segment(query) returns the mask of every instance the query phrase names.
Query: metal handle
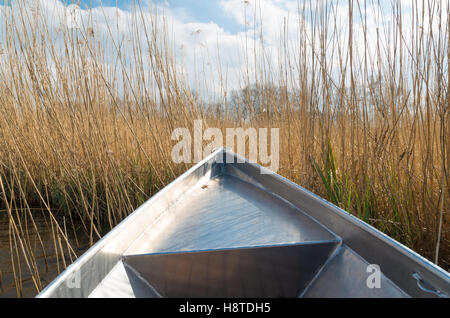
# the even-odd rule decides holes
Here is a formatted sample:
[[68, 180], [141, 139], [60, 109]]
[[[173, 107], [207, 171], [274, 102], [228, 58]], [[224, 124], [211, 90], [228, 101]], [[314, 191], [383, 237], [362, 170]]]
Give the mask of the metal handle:
[[422, 291], [426, 292], [431, 293], [441, 298], [448, 298], [448, 296], [439, 290], [435, 288], [425, 281], [423, 279], [418, 273], [413, 273], [412, 275], [417, 281], [417, 285]]

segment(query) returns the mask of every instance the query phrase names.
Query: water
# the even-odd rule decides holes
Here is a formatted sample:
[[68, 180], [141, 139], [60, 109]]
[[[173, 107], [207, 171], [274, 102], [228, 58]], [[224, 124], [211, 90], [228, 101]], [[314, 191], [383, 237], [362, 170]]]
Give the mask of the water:
[[[22, 223], [23, 228], [28, 227], [28, 239], [35, 255], [38, 270], [43, 288], [54, 279], [64, 268], [61, 255], [57, 259], [55, 251], [55, 245], [51, 229], [49, 217], [42, 210], [36, 209], [32, 213], [35, 222], [43, 242], [44, 250], [42, 247], [35, 232], [33, 225], [29, 217], [23, 218]], [[18, 297], [14, 279], [14, 270], [12, 264], [10, 241], [10, 223], [6, 211], [0, 211], [0, 297]], [[15, 264], [16, 277], [20, 277], [22, 284], [22, 297], [34, 297], [37, 293], [30, 271], [20, 248], [17, 251], [13, 242], [13, 249]], [[79, 245], [78, 247], [72, 230], [67, 223], [69, 240], [78, 257], [88, 248], [88, 239], [81, 232], [77, 234]], [[70, 265], [70, 259], [67, 252], [65, 257], [66, 265]], [[64, 250], [67, 251], [66, 244], [63, 243]], [[18, 252], [20, 261], [17, 262], [17, 254]]]

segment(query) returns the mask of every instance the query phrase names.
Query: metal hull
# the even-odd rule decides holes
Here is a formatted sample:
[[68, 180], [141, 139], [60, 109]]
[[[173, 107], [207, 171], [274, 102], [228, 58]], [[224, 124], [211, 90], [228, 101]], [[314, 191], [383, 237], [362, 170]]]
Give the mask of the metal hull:
[[220, 149], [192, 168], [158, 193], [133, 213], [91, 248], [42, 291], [37, 297], [443, 297], [450, 294], [450, 277], [448, 273], [379, 231], [335, 206], [277, 174], [261, 174], [261, 167], [225, 149]]

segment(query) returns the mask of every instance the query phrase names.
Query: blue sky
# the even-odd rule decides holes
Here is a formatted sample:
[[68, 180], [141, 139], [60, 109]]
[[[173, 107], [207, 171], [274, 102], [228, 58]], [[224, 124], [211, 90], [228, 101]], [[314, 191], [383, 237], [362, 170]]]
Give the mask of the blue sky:
[[[236, 33], [243, 31], [243, 27], [234, 21], [232, 17], [221, 9], [219, 0], [158, 0], [159, 3], [165, 2], [179, 20], [185, 23], [194, 23], [192, 22], [208, 23], [213, 22], [228, 32], [232, 33]], [[83, 0], [79, 1], [75, 0], [61, 0], [64, 2], [69, 3], [80, 3], [80, 8], [91, 7], [96, 7], [102, 5], [105, 7], [110, 6], [115, 7], [116, 5], [123, 10], [129, 9], [135, 2], [135, 0]], [[142, 5], [146, 4], [148, 0], [141, 0]]]
[[[309, 16], [314, 15], [316, 19], [323, 8], [316, 0], [305, 0], [305, 4], [312, 7], [306, 10], [306, 16], [298, 12], [297, 0], [248, 0], [248, 6], [241, 0], [153, 0], [166, 5], [166, 14], [170, 36], [177, 59], [177, 66], [188, 77], [190, 82], [197, 83], [196, 74], [210, 82], [216, 81], [215, 87], [222, 87], [221, 79], [226, 78], [228, 89], [241, 85], [242, 75], [247, 69], [246, 63], [250, 64], [250, 72], [257, 69], [246, 58], [254, 54], [263, 59], [266, 65], [274, 65], [271, 74], [277, 74], [277, 66], [283, 61], [279, 59], [280, 47], [280, 35], [287, 21], [287, 44], [292, 62], [298, 61], [298, 41], [306, 41], [308, 53], [312, 57], [313, 43], [311, 39], [318, 34], [313, 29]], [[81, 19], [86, 25], [93, 22], [96, 29], [95, 38], [102, 39], [106, 52], [112, 47], [108, 25], [117, 21], [118, 29], [112, 28], [114, 41], [123, 41], [128, 46], [124, 51], [131, 52], [136, 39], [131, 39], [130, 22], [134, 19], [135, 13], [132, 9], [137, 0], [81, 0]], [[355, 44], [356, 54], [360, 57], [366, 46], [362, 45], [366, 40], [370, 63], [375, 63], [377, 54], [376, 46], [378, 29], [382, 39], [382, 49], [392, 46], [392, 13], [391, 0], [380, 0], [382, 12], [379, 12], [378, 0], [369, 0], [366, 12], [363, 6], [361, 14], [368, 18], [365, 33], [356, 2], [354, 8], [352, 40]], [[338, 70], [337, 46], [343, 49], [339, 52], [345, 59], [348, 42], [348, 1], [335, 0], [329, 13], [332, 18], [330, 25], [337, 27], [328, 33], [333, 36], [332, 46], [327, 42], [326, 51], [329, 61], [334, 61], [331, 70]], [[33, 5], [40, 2], [40, 12], [47, 20], [52, 33], [59, 34], [58, 30], [69, 25], [67, 18], [67, 7], [62, 4], [80, 3], [76, 0], [20, 0], [29, 2], [30, 11]], [[414, 20], [407, 7], [411, 5], [411, 0], [392, 0], [402, 4], [404, 30], [410, 30]], [[144, 8], [143, 13], [151, 20], [152, 15], [147, 6], [149, 0], [140, 0]], [[255, 6], [261, 14], [260, 24], [252, 25]], [[411, 47], [410, 31], [404, 33], [406, 46]], [[101, 6], [110, 8], [104, 10], [86, 10], [86, 8]], [[255, 39], [260, 39], [260, 33], [265, 46], [262, 50]], [[298, 29], [301, 23], [304, 32], [300, 39]], [[321, 42], [316, 39], [314, 50], [321, 50], [318, 46]], [[445, 4], [443, 9], [445, 22], [447, 9]], [[431, 28], [426, 21], [420, 27]], [[437, 18], [431, 21], [436, 28]], [[117, 5], [119, 10], [111, 9]], [[2, 38], [0, 29], [0, 48]], [[138, 28], [143, 28], [139, 23]]]
[[218, 0], [210, 0], [206, 1], [202, 0], [167, 0], [168, 5], [180, 14], [177, 15], [186, 22], [200, 22], [205, 23], [214, 22], [228, 32], [235, 33], [242, 31], [242, 27], [239, 25], [228, 15], [221, 9]]

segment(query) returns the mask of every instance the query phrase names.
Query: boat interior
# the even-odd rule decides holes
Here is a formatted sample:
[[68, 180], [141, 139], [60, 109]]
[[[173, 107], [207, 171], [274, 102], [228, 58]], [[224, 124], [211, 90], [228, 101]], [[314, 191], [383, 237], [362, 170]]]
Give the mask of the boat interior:
[[126, 251], [121, 260], [90, 295], [90, 297], [251, 297], [387, 297], [408, 297], [405, 293], [381, 273], [380, 288], [368, 288], [367, 280], [372, 272], [367, 273], [368, 263], [344, 243], [341, 238], [291, 204], [263, 189], [249, 183], [232, 174], [220, 173], [193, 188], [187, 195], [189, 199], [181, 200], [168, 209], [161, 217], [145, 229]]
[[[40, 297], [183, 297], [265, 297], [432, 297], [445, 295], [448, 284], [448, 275], [375, 229], [295, 184], [234, 154], [234, 162], [229, 163], [226, 150], [217, 152], [191, 169], [153, 197], [126, 219], [66, 270], [60, 278], [41, 293]], [[75, 278], [82, 282], [75, 288], [70, 288], [64, 283]]]

